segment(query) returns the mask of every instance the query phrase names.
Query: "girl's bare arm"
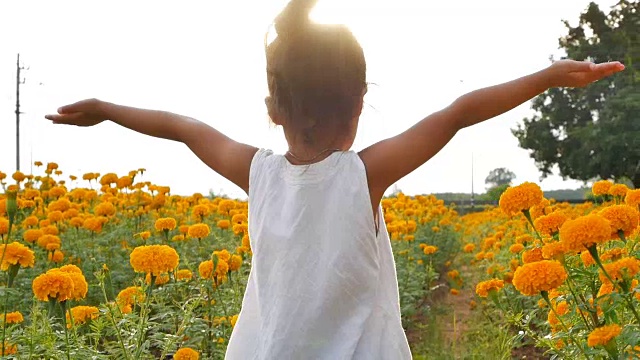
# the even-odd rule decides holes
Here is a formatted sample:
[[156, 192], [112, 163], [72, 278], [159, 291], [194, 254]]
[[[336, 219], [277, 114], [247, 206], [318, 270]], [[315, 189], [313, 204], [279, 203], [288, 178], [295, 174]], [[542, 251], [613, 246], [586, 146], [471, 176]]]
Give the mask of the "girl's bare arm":
[[234, 141], [210, 126], [193, 118], [164, 111], [142, 109], [108, 103], [93, 98], [58, 108], [58, 114], [44, 116], [57, 124], [64, 124], [80, 126], [93, 126], [106, 120], [110, 120], [122, 126], [146, 135], [177, 141], [184, 143], [206, 164], [212, 169], [238, 186], [248, 193], [250, 163], [258, 148]]
[[618, 62], [598, 64], [568, 60], [562, 60], [539, 72], [502, 84], [473, 91], [459, 98], [446, 108], [430, 115], [406, 131], [396, 136], [379, 142], [361, 151], [360, 155], [367, 169], [367, 176], [373, 204], [377, 204], [388, 187], [423, 164], [441, 150], [460, 129], [476, 124], [506, 112], [527, 101], [551, 87], [582, 87], [610, 75], [623, 70], [624, 66]]

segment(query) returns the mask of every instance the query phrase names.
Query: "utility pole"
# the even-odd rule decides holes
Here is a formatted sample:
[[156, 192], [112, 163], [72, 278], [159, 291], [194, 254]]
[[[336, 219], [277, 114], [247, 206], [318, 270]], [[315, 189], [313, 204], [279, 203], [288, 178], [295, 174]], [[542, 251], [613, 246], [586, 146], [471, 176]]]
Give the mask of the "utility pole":
[[472, 151], [471, 158], [471, 210], [474, 210], [475, 201], [474, 192], [474, 164], [473, 153]]
[[15, 111], [16, 117], [16, 171], [20, 171], [20, 113], [20, 85], [25, 84], [26, 80], [27, 79], [21, 78], [21, 71], [29, 69], [21, 66], [20, 61], [20, 54], [17, 55], [16, 70], [16, 107]]

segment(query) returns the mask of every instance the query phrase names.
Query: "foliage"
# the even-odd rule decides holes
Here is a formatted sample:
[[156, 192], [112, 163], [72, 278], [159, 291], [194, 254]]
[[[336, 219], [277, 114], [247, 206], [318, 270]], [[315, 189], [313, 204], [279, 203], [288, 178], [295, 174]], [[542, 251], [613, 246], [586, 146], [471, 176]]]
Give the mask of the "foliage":
[[511, 183], [516, 177], [515, 173], [505, 168], [498, 168], [491, 170], [485, 180], [485, 184], [486, 184], [491, 188], [500, 187], [506, 185], [510, 185]]
[[563, 177], [587, 181], [596, 178], [619, 180], [623, 177], [629, 177], [636, 188], [640, 186], [640, 124], [638, 116], [640, 112], [640, 1], [621, 0], [607, 15], [595, 3], [591, 3], [586, 11], [581, 14], [579, 23], [575, 28], [565, 22], [568, 33], [558, 41], [570, 59], [593, 61], [597, 63], [618, 60], [626, 64], [626, 71], [598, 82], [586, 88], [552, 88], [533, 100], [534, 115], [525, 119], [513, 132], [522, 148], [529, 150], [544, 178], [552, 173], [556, 165]]

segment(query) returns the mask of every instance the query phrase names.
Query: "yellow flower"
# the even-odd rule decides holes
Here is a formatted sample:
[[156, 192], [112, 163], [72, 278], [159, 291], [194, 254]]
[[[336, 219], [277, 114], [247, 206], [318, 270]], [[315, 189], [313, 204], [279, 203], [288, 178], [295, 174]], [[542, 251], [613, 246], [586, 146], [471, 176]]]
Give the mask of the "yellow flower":
[[637, 209], [640, 207], [640, 189], [635, 189], [633, 190], [628, 190], [625, 197], [625, 203], [628, 205], [633, 207]]
[[590, 333], [587, 340], [588, 346], [592, 347], [599, 346], [604, 346], [606, 345], [621, 333], [622, 328], [616, 324], [612, 324], [596, 328]]
[[598, 214], [610, 222], [611, 232], [611, 237], [615, 239], [619, 237], [618, 232], [623, 232], [624, 236], [628, 236], [638, 227], [639, 219], [639, 213], [636, 206], [635, 208], [627, 205], [613, 205], [603, 209]]
[[16, 312], [11, 312], [6, 314], [5, 320], [7, 324], [15, 324], [22, 323], [24, 320], [23, 315], [18, 311], [14, 311]]
[[181, 269], [176, 272], [176, 280], [183, 280], [188, 281], [192, 279], [193, 275], [191, 271], [187, 269]]
[[556, 211], [549, 214], [538, 217], [534, 222], [535, 227], [541, 234], [545, 235], [552, 236], [559, 231], [559, 229], [562, 225], [568, 218], [564, 213]]
[[36, 298], [42, 301], [49, 301], [49, 299], [55, 299], [58, 301], [65, 301], [69, 299], [73, 296], [74, 288], [74, 282], [69, 273], [61, 271], [57, 268], [53, 268], [35, 278], [32, 283], [32, 289]]
[[207, 206], [202, 204], [200, 204], [195, 206], [194, 206], [192, 210], [192, 214], [197, 217], [202, 218], [208, 215], [209, 214], [209, 210]]
[[566, 280], [567, 274], [564, 268], [559, 262], [552, 260], [544, 260], [525, 264], [515, 271], [513, 279], [513, 286], [524, 295], [532, 296], [540, 294], [543, 291], [549, 291], [557, 288]]
[[511, 245], [511, 247], [509, 249], [510, 252], [514, 254], [520, 253], [524, 248], [524, 245], [518, 243]]
[[88, 290], [88, 285], [84, 276], [80, 268], [75, 265], [66, 265], [59, 268], [60, 271], [68, 273], [72, 280], [73, 284], [73, 290], [70, 299], [77, 300], [84, 299]]
[[507, 215], [514, 215], [522, 211], [528, 210], [532, 207], [541, 203], [543, 199], [543, 193], [539, 186], [534, 183], [526, 182], [514, 187], [509, 187], [501, 196], [499, 202], [500, 207]]
[[[116, 302], [122, 311], [126, 313], [130, 312], [133, 305], [141, 303], [145, 300], [145, 294], [142, 288], [133, 286], [124, 289], [120, 291], [116, 298]], [[125, 311], [126, 308], [129, 311]]]
[[601, 216], [591, 214], [572, 220], [567, 220], [562, 226], [559, 233], [560, 241], [564, 243], [567, 252], [579, 252], [593, 245], [609, 240], [611, 232], [610, 226], [610, 222]]
[[225, 249], [224, 249], [220, 251], [215, 251], [214, 250], [213, 255], [218, 257], [218, 259], [228, 262], [230, 260], [231, 256], [231, 254]]
[[98, 318], [99, 312], [99, 308], [92, 306], [77, 306], [70, 309], [71, 313], [71, 317], [70, 318], [68, 311], [66, 314], [67, 329], [72, 327], [71, 320], [73, 317], [73, 324], [77, 326], [85, 323], [89, 320], [93, 320]]
[[43, 231], [39, 229], [27, 229], [23, 234], [23, 238], [26, 242], [30, 243], [34, 243], [35, 242], [41, 237], [45, 234], [44, 233]]
[[155, 226], [156, 230], [161, 231], [170, 231], [175, 229], [177, 225], [176, 219], [172, 218], [161, 218], [157, 220], [156, 219]]
[[150, 273], [155, 276], [172, 271], [178, 266], [179, 259], [179, 255], [172, 247], [165, 245], [150, 245], [146, 246], [140, 246], [135, 248], [130, 255], [130, 263], [136, 272]]
[[[615, 281], [630, 279], [640, 272], [640, 260], [636, 258], [632, 257], [625, 257], [615, 262], [602, 265], [611, 278]], [[604, 283], [609, 282], [605, 275], [602, 273], [600, 273], [600, 280]]]
[[199, 353], [196, 351], [192, 349], [187, 347], [184, 347], [180, 349], [174, 354], [173, 355], [173, 359], [176, 360], [198, 360], [199, 358]]
[[10, 266], [14, 265], [18, 265], [23, 268], [28, 267], [33, 267], [35, 259], [34, 252], [27, 247], [17, 242], [13, 242], [6, 245], [0, 245], [0, 256], [4, 256], [0, 269], [4, 271], [8, 270]]
[[189, 237], [195, 238], [202, 239], [208, 236], [210, 232], [209, 226], [207, 224], [199, 223], [201, 224], [197, 224], [191, 225], [188, 229], [188, 233]]
[[429, 255], [434, 253], [439, 249], [435, 246], [431, 245], [426, 245], [423, 250], [424, 254]]
[[[155, 278], [154, 285], [162, 285], [168, 283], [170, 279], [169, 275], [166, 273], [164, 273], [159, 275]], [[146, 284], [150, 284], [151, 282], [151, 275], [147, 272], [145, 279]]]
[[541, 247], [536, 247], [522, 253], [522, 259], [523, 263], [531, 263], [543, 260], [544, 259]]
[[618, 197], [625, 197], [626, 194], [628, 190], [629, 190], [627, 186], [623, 184], [614, 184], [609, 188], [608, 193], [613, 196]]
[[239, 270], [242, 264], [242, 257], [234, 254], [235, 255], [231, 255], [231, 257], [229, 260], [229, 267], [230, 271], [235, 271]]
[[217, 227], [224, 230], [228, 229], [230, 226], [230, 221], [225, 219], [221, 220], [220, 219], [217, 223]]
[[476, 244], [468, 243], [463, 247], [463, 251], [466, 253], [470, 253], [474, 251], [475, 249], [475, 245]]
[[600, 196], [608, 194], [609, 190], [613, 184], [611, 181], [605, 180], [599, 180], [601, 181], [596, 181], [592, 186], [592, 191], [593, 195]]
[[481, 282], [476, 285], [476, 294], [481, 297], [487, 297], [490, 291], [498, 291], [504, 287], [504, 281], [497, 279], [492, 279], [485, 281]]

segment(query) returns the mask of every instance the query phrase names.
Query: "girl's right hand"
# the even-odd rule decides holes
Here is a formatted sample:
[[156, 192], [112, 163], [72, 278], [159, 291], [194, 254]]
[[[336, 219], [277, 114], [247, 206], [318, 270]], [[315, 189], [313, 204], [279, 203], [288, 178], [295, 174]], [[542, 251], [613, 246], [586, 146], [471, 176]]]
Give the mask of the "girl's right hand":
[[50, 120], [55, 124], [63, 124], [80, 126], [85, 127], [96, 125], [108, 119], [105, 109], [106, 103], [96, 99], [87, 99], [72, 104], [61, 107], [57, 110], [58, 114], [53, 114], [45, 115], [46, 119]]

